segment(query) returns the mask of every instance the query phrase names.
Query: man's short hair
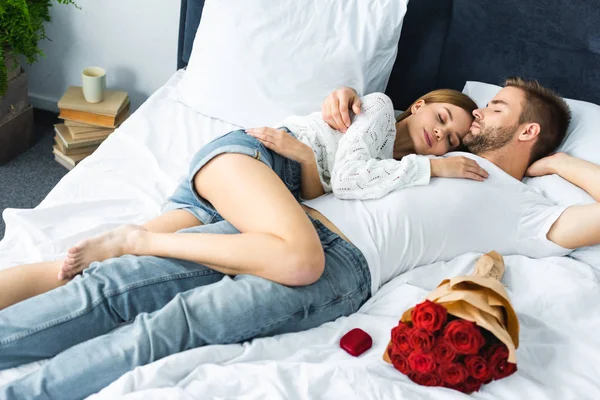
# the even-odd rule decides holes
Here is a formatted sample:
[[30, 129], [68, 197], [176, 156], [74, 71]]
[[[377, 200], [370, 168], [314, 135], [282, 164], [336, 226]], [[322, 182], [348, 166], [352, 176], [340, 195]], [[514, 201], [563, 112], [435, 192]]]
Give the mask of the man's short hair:
[[520, 118], [519, 124], [533, 122], [540, 124], [540, 133], [532, 149], [530, 159], [530, 164], [540, 159], [549, 155], [556, 150], [563, 140], [566, 134], [571, 118], [571, 112], [566, 102], [553, 91], [540, 85], [536, 80], [527, 80], [516, 77], [511, 77], [506, 80], [505, 87], [515, 87], [524, 91], [526, 98]]

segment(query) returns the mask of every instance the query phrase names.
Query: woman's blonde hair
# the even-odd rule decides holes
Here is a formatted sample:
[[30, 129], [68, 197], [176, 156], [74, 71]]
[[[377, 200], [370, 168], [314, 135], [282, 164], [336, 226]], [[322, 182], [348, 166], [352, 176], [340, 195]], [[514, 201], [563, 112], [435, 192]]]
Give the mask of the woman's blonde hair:
[[463, 109], [471, 115], [474, 110], [478, 108], [475, 102], [468, 96], [458, 91], [450, 89], [436, 89], [420, 97], [405, 111], [396, 118], [396, 123], [412, 115], [411, 107], [420, 100], [424, 100], [426, 104], [433, 103], [448, 103], [454, 105]]

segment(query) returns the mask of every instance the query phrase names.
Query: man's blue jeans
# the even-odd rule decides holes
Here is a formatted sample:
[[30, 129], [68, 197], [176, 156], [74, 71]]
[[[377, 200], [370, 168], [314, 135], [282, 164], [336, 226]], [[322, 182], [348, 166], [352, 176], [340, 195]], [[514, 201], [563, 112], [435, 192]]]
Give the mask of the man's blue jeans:
[[[322, 243], [326, 258], [325, 272], [315, 284], [301, 287], [288, 287], [251, 275], [227, 276], [196, 263], [174, 259], [144, 256], [125, 256], [95, 263], [67, 285], [27, 300], [0, 311], [0, 370], [47, 358], [52, 359], [35, 372], [0, 388], [0, 399], [79, 399], [98, 391], [128, 371], [175, 353], [205, 345], [239, 343], [253, 338], [309, 329], [357, 311], [370, 295], [370, 275], [366, 260], [357, 248], [326, 228], [318, 221], [313, 221]], [[217, 223], [185, 229], [179, 232], [195, 232], [237, 234], [237, 230], [225, 220]]]

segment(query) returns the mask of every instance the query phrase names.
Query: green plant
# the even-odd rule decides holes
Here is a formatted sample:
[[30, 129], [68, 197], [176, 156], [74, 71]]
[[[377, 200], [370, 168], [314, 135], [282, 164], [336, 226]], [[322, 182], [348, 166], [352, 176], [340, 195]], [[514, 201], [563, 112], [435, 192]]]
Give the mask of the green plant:
[[[29, 64], [36, 62], [39, 56], [44, 56], [43, 52], [38, 46], [39, 41], [46, 38], [44, 23], [51, 21], [49, 9], [53, 2], [52, 0], [0, 0], [0, 97], [6, 93], [7, 87], [7, 69], [5, 63], [5, 58], [9, 51], [15, 56], [21, 55], [24, 56]], [[72, 4], [79, 9], [79, 7], [73, 0], [53, 0], [55, 1], [62, 4]]]

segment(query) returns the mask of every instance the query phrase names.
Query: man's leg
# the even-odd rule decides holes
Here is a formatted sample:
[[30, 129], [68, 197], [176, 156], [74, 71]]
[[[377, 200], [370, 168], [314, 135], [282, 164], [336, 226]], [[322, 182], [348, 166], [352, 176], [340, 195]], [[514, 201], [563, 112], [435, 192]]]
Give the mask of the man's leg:
[[0, 399], [56, 398], [67, 399], [81, 398], [96, 392], [132, 369], [178, 352], [209, 344], [237, 343], [258, 337], [305, 330], [353, 313], [368, 299], [370, 291], [370, 279], [368, 267], [360, 252], [338, 237], [333, 241], [322, 241], [327, 261], [324, 273], [318, 281], [310, 286], [288, 287], [252, 275], [241, 275], [234, 278], [225, 277], [217, 283], [193, 289], [178, 295], [163, 308], [153, 313], [139, 315], [134, 322], [111, 333], [78, 345], [56, 356], [39, 370], [0, 389]]
[[0, 271], [0, 310], [8, 307], [17, 303], [59, 287], [69, 282], [65, 280], [62, 281], [57, 279], [63, 260], [56, 261], [27, 264], [5, 269]]
[[[224, 275], [202, 265], [181, 260], [146, 256], [142, 257], [127, 255], [97, 263], [64, 286], [16, 304], [0, 311], [0, 370], [51, 357], [72, 346], [108, 332], [126, 322], [132, 321], [138, 314], [157, 310], [164, 306], [177, 294], [195, 287], [206, 285], [219, 281]], [[205, 232], [226, 234], [239, 233], [231, 224], [224, 222], [190, 228], [182, 231]]]

